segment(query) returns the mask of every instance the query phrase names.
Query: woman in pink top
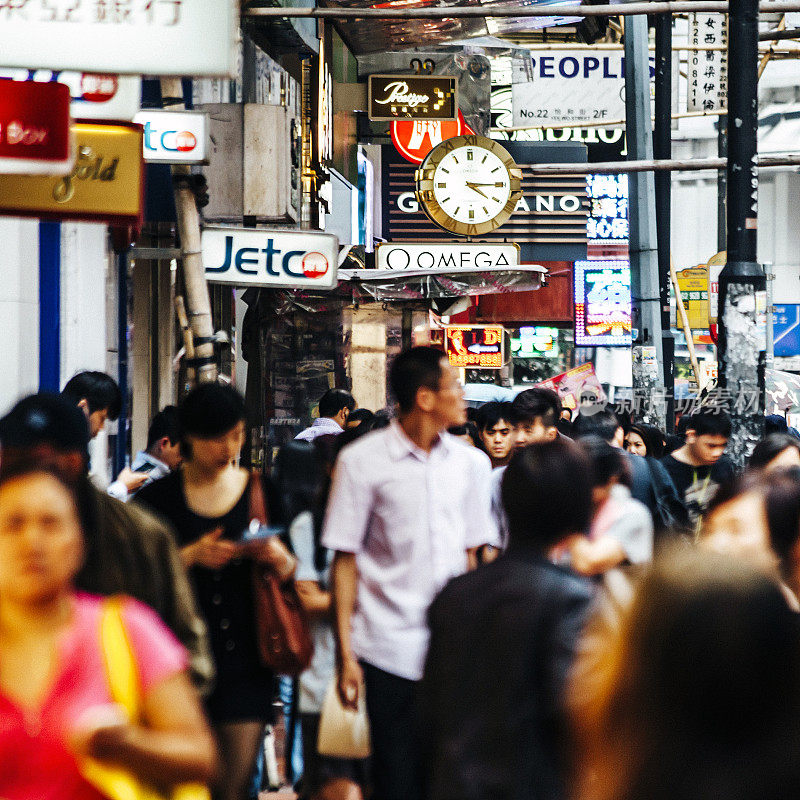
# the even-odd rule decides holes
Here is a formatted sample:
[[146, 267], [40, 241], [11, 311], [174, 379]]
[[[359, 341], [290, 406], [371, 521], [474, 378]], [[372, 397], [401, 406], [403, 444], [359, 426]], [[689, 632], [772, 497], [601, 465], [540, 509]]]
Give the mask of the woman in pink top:
[[73, 493], [59, 476], [34, 465], [0, 472], [0, 798], [7, 800], [95, 800], [104, 796], [83, 777], [78, 763], [85, 758], [124, 768], [141, 780], [165, 789], [182, 782], [210, 782], [215, 768], [215, 748], [187, 673], [185, 652], [153, 611], [133, 600], [124, 600], [121, 616], [140, 685], [141, 722], [129, 722], [122, 708], [113, 704], [100, 632], [103, 599], [74, 592], [71, 583], [82, 562], [83, 542]]

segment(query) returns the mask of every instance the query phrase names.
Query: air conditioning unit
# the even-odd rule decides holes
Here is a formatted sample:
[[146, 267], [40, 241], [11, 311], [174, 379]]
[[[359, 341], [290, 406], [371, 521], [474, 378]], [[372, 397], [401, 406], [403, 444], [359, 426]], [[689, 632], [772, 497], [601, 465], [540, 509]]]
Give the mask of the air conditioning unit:
[[210, 114], [210, 130], [212, 145], [210, 165], [203, 170], [208, 180], [210, 201], [203, 211], [204, 219], [209, 222], [241, 223], [243, 217], [250, 217], [261, 223], [279, 223], [296, 222], [299, 217], [301, 197], [300, 162], [301, 145], [299, 120], [293, 118], [291, 110], [283, 106], [254, 104], [204, 104], [196, 107]]

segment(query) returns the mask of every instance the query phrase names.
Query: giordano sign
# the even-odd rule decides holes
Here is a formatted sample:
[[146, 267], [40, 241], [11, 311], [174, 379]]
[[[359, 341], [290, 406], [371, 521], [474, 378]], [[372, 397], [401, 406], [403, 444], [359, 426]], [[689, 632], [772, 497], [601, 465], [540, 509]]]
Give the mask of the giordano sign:
[[142, 155], [143, 135], [141, 126], [132, 124], [99, 125], [76, 123], [70, 127], [76, 143], [76, 161], [70, 173], [60, 177], [0, 175], [0, 213], [53, 219], [102, 221], [111, 224], [141, 224], [143, 215], [144, 171]]

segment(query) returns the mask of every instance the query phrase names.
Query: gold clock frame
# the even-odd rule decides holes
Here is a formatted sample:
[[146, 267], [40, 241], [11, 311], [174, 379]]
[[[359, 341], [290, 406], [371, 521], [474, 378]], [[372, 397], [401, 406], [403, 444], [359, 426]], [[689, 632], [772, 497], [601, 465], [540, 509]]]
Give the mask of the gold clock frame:
[[[476, 134], [470, 134], [450, 138], [437, 145], [427, 156], [415, 174], [416, 187], [415, 192], [418, 202], [430, 220], [439, 227], [454, 234], [467, 237], [483, 235], [492, 232], [507, 222], [522, 196], [522, 172], [506, 149], [496, 141]], [[482, 223], [467, 223], [458, 221], [449, 216], [439, 204], [434, 195], [434, 175], [437, 167], [446, 154], [464, 147], [474, 147], [490, 151], [500, 159], [508, 174], [510, 185], [510, 192], [508, 202], [495, 217]]]

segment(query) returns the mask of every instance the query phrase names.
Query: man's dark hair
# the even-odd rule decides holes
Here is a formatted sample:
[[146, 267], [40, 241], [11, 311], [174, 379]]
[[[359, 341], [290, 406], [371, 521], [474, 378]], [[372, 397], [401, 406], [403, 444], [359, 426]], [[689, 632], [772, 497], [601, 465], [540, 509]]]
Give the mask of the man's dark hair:
[[788, 449], [792, 448], [800, 452], [800, 440], [787, 433], [770, 433], [757, 443], [748, 461], [748, 468], [753, 469], [760, 469], [767, 466], [770, 462], [784, 451]]
[[319, 416], [332, 418], [336, 416], [342, 409], [346, 408], [352, 412], [356, 407], [356, 402], [352, 394], [348, 391], [344, 389], [328, 389], [322, 396], [319, 401]]
[[358, 408], [353, 410], [352, 410], [348, 418], [348, 424], [351, 424], [351, 427], [357, 427], [351, 423], [358, 423], [358, 426], [367, 423], [371, 423], [374, 421], [375, 417], [374, 413], [370, 410], [365, 408]]
[[615, 414], [609, 409], [604, 409], [590, 416], [579, 414], [572, 423], [572, 436], [577, 439], [587, 436], [597, 436], [607, 442], [611, 442], [621, 425]]
[[188, 434], [205, 439], [212, 439], [227, 433], [246, 418], [245, 402], [239, 392], [232, 386], [215, 383], [203, 383], [191, 390], [183, 399], [178, 409], [182, 441]]
[[391, 368], [389, 378], [390, 387], [402, 412], [407, 414], [414, 408], [418, 391], [423, 387], [435, 391], [439, 390], [445, 356], [442, 350], [428, 346], [417, 346], [401, 352], [394, 361]]
[[122, 399], [119, 387], [112, 377], [102, 372], [96, 371], [86, 371], [78, 373], [69, 380], [62, 390], [62, 395], [75, 405], [85, 398], [90, 413], [106, 409], [109, 419], [116, 420], [120, 414]]
[[591, 475], [589, 459], [578, 445], [566, 439], [558, 439], [554, 441], [532, 444], [515, 453], [503, 476], [501, 494], [508, 521], [510, 546], [532, 546], [539, 550], [547, 549], [566, 535], [582, 531], [588, 527], [591, 511]]
[[512, 426], [516, 424], [516, 418], [512, 403], [508, 401], [499, 402], [495, 401], [491, 401], [483, 404], [477, 410], [475, 417], [475, 422], [480, 432], [494, 428], [499, 422], [504, 421], [508, 423]]
[[0, 419], [0, 446], [5, 449], [21, 449], [32, 448], [42, 444], [48, 445], [61, 452], [80, 452], [88, 462], [89, 429], [85, 414], [72, 402], [64, 397], [49, 393], [39, 393], [27, 397], [19, 401], [6, 416]]
[[148, 432], [147, 444], [146, 448], [148, 451], [162, 438], [167, 437], [172, 446], [180, 441], [180, 425], [177, 407], [171, 405], [166, 406], [153, 417]]
[[623, 450], [612, 446], [605, 440], [595, 435], [589, 435], [581, 438], [579, 443], [589, 458], [591, 469], [592, 487], [606, 487], [613, 478], [617, 478], [618, 482], [630, 488], [631, 484], [630, 471], [627, 458]]
[[533, 387], [519, 393], [512, 402], [512, 408], [515, 415], [515, 421], [519, 423], [526, 422], [531, 422], [539, 418], [545, 427], [555, 426], [560, 416], [561, 402], [557, 393], [551, 390], [540, 387]]
[[688, 431], [693, 429], [697, 436], [706, 435], [722, 436], [726, 438], [730, 437], [732, 429], [730, 417], [726, 413], [722, 412], [717, 413], [710, 411], [703, 411], [701, 410], [692, 415], [686, 429]]

